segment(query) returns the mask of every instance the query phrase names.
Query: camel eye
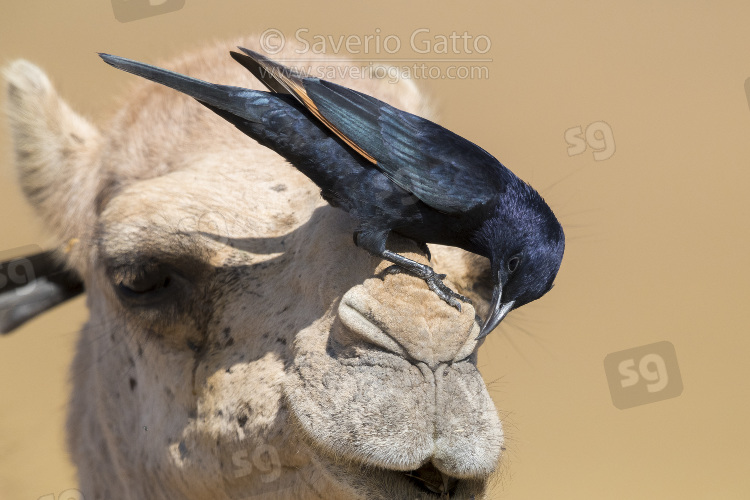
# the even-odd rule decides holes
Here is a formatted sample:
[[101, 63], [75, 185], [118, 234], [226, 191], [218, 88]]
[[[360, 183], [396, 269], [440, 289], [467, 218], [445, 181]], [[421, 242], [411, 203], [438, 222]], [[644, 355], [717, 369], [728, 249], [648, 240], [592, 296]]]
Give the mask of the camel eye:
[[509, 273], [513, 273], [517, 268], [519, 264], [521, 259], [520, 256], [514, 256], [508, 261], [507, 265], [508, 271]]
[[144, 269], [137, 273], [130, 276], [126, 276], [116, 282], [115, 289], [119, 297], [123, 300], [136, 304], [147, 304], [155, 302], [164, 298], [176, 289], [176, 282], [175, 275], [169, 269], [158, 267], [149, 269]]

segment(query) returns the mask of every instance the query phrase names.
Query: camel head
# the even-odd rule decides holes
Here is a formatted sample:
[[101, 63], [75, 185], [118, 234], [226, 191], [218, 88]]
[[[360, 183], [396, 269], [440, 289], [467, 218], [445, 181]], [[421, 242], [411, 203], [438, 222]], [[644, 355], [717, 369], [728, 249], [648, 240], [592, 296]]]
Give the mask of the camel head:
[[[353, 224], [346, 214], [325, 204], [314, 185], [294, 168], [192, 100], [175, 92], [122, 75], [135, 83], [123, 108], [100, 130], [62, 102], [42, 70], [20, 60], [6, 68], [8, 109], [21, 187], [62, 249], [62, 259], [85, 283], [90, 317], [81, 334], [72, 371], [73, 391], [68, 420], [69, 442], [85, 498], [214, 499], [265, 498], [387, 499], [482, 498], [502, 453], [503, 435], [498, 415], [477, 369], [477, 315], [486, 315], [488, 262], [453, 248], [431, 246], [435, 268], [448, 274], [449, 286], [474, 300], [459, 311], [442, 302], [420, 279], [407, 275], [379, 275], [388, 264], [355, 247], [352, 238]], [[235, 45], [259, 46], [256, 38], [215, 45], [165, 66], [210, 81], [259, 89], [260, 85], [227, 55]], [[394, 83], [374, 78], [337, 78], [341, 82], [415, 113], [426, 114], [425, 100], [410, 81]], [[393, 237], [389, 247], [425, 264], [428, 258], [411, 242]], [[314, 68], [348, 68], [346, 63], [308, 61]], [[288, 62], [297, 55], [291, 47], [275, 57]]]

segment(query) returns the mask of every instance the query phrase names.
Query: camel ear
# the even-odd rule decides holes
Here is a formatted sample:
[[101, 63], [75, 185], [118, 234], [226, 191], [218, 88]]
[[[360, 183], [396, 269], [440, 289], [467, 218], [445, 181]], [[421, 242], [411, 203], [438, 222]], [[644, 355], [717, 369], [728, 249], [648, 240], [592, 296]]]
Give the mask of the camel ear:
[[74, 112], [58, 95], [47, 76], [41, 69], [25, 60], [17, 60], [2, 70], [6, 81], [7, 113], [12, 135], [16, 166], [21, 186], [27, 198], [61, 242], [74, 238], [88, 225], [94, 215], [93, 204], [99, 184], [92, 160], [99, 150], [101, 138], [98, 130], [86, 120]]

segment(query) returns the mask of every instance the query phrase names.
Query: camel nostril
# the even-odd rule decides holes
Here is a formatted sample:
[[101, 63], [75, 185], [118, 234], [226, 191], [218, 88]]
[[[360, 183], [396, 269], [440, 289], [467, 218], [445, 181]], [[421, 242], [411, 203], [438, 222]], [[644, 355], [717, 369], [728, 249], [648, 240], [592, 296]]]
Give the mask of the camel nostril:
[[436, 468], [432, 462], [430, 462], [415, 470], [405, 473], [411, 482], [426, 492], [440, 495], [440, 498], [451, 498], [456, 489], [459, 482], [458, 478], [451, 477], [444, 474]]
[[384, 331], [370, 315], [363, 312], [369, 309], [354, 301], [348, 301], [346, 295], [339, 307], [339, 317], [344, 325], [355, 338], [368, 343], [384, 350], [407, 358], [407, 354], [403, 347]]
[[[357, 344], [362, 342], [404, 358], [425, 364], [433, 370], [441, 363], [448, 363], [466, 359], [476, 350], [479, 327], [474, 320], [474, 312], [470, 305], [461, 313], [444, 305], [429, 289], [410, 289], [411, 299], [406, 301], [400, 294], [405, 290], [384, 289], [381, 280], [374, 278], [347, 291], [342, 298], [338, 308], [338, 317], [347, 331], [339, 336], [343, 344]], [[437, 303], [437, 308], [431, 307]]]

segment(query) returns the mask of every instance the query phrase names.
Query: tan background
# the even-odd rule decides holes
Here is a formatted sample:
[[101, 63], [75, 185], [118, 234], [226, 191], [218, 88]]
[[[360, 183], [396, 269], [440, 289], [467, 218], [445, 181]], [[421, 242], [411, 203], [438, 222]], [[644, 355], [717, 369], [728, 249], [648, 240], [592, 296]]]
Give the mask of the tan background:
[[[513, 313], [487, 341], [479, 362], [506, 425], [509, 452], [492, 498], [517, 499], [558, 498], [663, 499], [750, 498], [749, 322], [750, 257], [750, 112], [743, 86], [750, 73], [750, 5], [746, 2], [621, 2], [615, 7], [588, 1], [562, 3], [393, 1], [367, 2], [269, 2], [188, 0], [181, 11], [124, 24], [116, 21], [109, 2], [4, 1], [0, 11], [0, 64], [21, 56], [42, 65], [74, 108], [102, 124], [131, 79], [99, 62], [95, 52], [104, 51], [148, 61], [173, 55], [207, 41], [273, 28], [289, 33], [308, 27], [307, 35], [396, 34], [406, 46], [413, 29], [429, 28], [433, 34], [464, 33], [490, 37], [489, 80], [420, 80], [439, 106], [440, 123], [480, 144], [541, 191], [567, 228], [567, 250], [555, 290], [542, 300]], [[80, 298], [0, 340], [0, 498], [30, 499], [76, 487], [74, 470], [64, 453], [64, 418], [68, 390], [67, 373], [77, 329], [87, 316]], [[613, 407], [603, 366], [606, 354], [665, 340], [674, 344], [685, 390], [679, 397], [624, 410]], [[11, 171], [8, 132], [4, 123], [0, 128], [0, 250], [45, 242], [45, 234], [20, 196]], [[591, 149], [570, 157], [564, 131], [604, 120], [612, 129], [617, 151], [607, 160], [595, 162]], [[407, 48], [392, 57], [416, 56]]]

